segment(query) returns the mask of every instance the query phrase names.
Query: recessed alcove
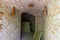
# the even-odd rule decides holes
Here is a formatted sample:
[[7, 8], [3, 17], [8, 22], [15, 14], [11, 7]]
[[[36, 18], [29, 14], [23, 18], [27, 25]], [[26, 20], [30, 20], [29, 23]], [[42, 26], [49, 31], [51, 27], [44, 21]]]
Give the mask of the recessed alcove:
[[24, 38], [25, 36], [26, 38], [25, 39], [27, 40], [28, 40], [30, 39], [27, 37], [31, 37], [31, 40], [33, 36], [35, 31], [35, 16], [26, 12], [23, 12], [21, 15], [21, 40], [23, 38], [23, 40], [24, 40]]

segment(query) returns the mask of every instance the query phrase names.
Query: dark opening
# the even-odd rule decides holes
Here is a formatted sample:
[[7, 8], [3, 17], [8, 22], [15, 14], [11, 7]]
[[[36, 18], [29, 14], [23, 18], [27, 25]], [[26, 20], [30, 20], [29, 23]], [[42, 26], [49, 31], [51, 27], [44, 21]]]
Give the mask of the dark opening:
[[[35, 31], [35, 16], [27, 13], [25, 12], [24, 11], [21, 15], [21, 37], [27, 34], [32, 34], [33, 35]], [[29, 28], [30, 32], [27, 33], [24, 29], [25, 27], [26, 29]], [[30, 25], [28, 27], [24, 26], [24, 23]]]

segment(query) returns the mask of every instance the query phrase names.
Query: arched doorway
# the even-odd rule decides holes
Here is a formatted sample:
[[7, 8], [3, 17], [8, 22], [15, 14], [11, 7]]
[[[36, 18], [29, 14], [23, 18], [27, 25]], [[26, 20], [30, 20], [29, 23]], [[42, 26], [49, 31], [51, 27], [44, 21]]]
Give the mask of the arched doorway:
[[[27, 38], [26, 40], [30, 40], [27, 38], [28, 36], [32, 36], [32, 38], [35, 31], [35, 16], [28, 13], [24, 12], [21, 14], [21, 38], [23, 38], [25, 36]], [[27, 37], [26, 36], [27, 36]], [[24, 40], [24, 39], [23, 40]]]

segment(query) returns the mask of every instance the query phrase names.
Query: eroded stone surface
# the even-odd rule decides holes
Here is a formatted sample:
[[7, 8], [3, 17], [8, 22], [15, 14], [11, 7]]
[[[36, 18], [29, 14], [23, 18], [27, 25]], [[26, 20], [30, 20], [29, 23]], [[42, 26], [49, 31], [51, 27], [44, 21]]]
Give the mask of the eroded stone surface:
[[60, 40], [60, 11], [59, 13], [60, 9], [60, 0], [50, 0], [50, 2], [48, 6], [48, 15], [46, 20], [44, 21], [46, 21], [45, 26], [45, 40]]

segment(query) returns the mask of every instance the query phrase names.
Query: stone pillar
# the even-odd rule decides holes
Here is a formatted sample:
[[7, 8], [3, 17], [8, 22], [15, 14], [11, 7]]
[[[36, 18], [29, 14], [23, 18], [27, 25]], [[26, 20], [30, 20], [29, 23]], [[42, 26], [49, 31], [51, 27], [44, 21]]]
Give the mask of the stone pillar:
[[48, 7], [48, 15], [45, 19], [45, 33], [44, 40], [60, 40], [60, 0], [49, 0], [49, 3], [47, 7]]

